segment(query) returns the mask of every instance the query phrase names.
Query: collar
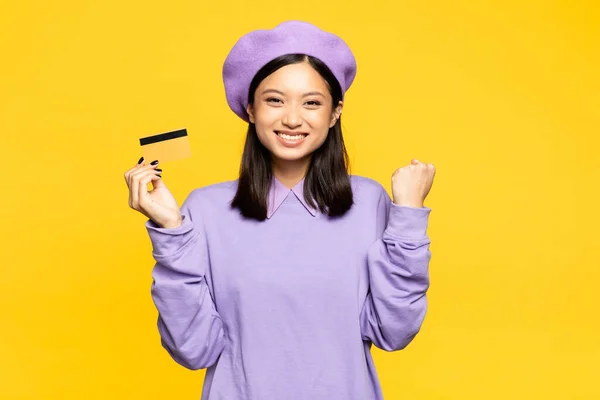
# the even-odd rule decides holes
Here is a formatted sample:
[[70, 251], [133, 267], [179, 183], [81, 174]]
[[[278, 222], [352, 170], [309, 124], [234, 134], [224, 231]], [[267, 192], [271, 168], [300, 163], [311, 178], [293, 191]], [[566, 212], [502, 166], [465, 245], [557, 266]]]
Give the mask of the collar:
[[273, 177], [269, 193], [267, 218], [271, 218], [275, 212], [284, 201], [290, 193], [293, 193], [309, 213], [314, 217], [315, 217], [318, 211], [309, 205], [308, 205], [304, 197], [303, 189], [304, 185], [304, 178], [291, 189], [288, 188], [274, 176]]

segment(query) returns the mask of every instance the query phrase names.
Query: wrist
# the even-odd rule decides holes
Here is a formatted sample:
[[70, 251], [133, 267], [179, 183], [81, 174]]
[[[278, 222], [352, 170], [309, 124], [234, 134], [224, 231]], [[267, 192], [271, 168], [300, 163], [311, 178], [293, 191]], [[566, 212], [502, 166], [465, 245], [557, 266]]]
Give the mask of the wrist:
[[393, 200], [393, 203], [397, 205], [397, 206], [401, 206], [417, 208], [423, 208], [424, 206], [424, 202], [422, 201], [415, 201], [397, 200]]
[[180, 216], [177, 221], [166, 223], [161, 225], [161, 228], [168, 229], [174, 229], [179, 227], [182, 223], [182, 219]]

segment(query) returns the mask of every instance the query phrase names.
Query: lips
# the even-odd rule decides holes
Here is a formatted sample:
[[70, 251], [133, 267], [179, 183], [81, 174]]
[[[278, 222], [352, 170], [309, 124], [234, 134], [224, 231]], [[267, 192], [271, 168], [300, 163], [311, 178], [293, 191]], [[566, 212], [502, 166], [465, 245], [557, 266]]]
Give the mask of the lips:
[[309, 134], [305, 132], [289, 131], [284, 130], [280, 130], [278, 131], [274, 131], [277, 135], [281, 134], [289, 136], [294, 137], [300, 136], [305, 137]]
[[294, 147], [298, 146], [305, 141], [308, 134], [304, 133], [287, 131], [274, 131], [279, 141], [283, 146], [288, 147]]

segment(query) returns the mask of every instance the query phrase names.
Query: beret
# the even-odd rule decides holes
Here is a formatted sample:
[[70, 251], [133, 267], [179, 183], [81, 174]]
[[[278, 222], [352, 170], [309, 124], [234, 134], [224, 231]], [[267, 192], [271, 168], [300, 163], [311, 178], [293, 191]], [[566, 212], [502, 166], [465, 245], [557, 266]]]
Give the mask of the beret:
[[307, 22], [293, 20], [284, 22], [269, 30], [257, 30], [249, 32], [240, 38], [230, 51], [224, 62], [222, 73], [227, 102], [232, 111], [245, 121], [250, 121], [246, 110], [248, 103], [248, 93], [251, 82], [258, 71], [266, 64], [277, 57], [288, 54], [305, 54], [319, 59], [330, 69], [342, 88], [342, 95], [348, 90], [356, 75], [356, 60], [350, 49], [342, 39], [334, 34], [325, 31]]

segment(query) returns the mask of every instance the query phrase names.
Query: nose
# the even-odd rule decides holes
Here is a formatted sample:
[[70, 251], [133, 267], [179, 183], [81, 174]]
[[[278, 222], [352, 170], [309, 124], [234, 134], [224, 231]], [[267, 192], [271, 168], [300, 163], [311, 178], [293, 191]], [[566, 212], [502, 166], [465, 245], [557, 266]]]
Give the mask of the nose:
[[283, 117], [282, 122], [285, 126], [290, 128], [291, 129], [297, 128], [298, 127], [302, 125], [302, 119], [300, 114], [296, 109], [295, 107], [289, 107], [286, 111]]

